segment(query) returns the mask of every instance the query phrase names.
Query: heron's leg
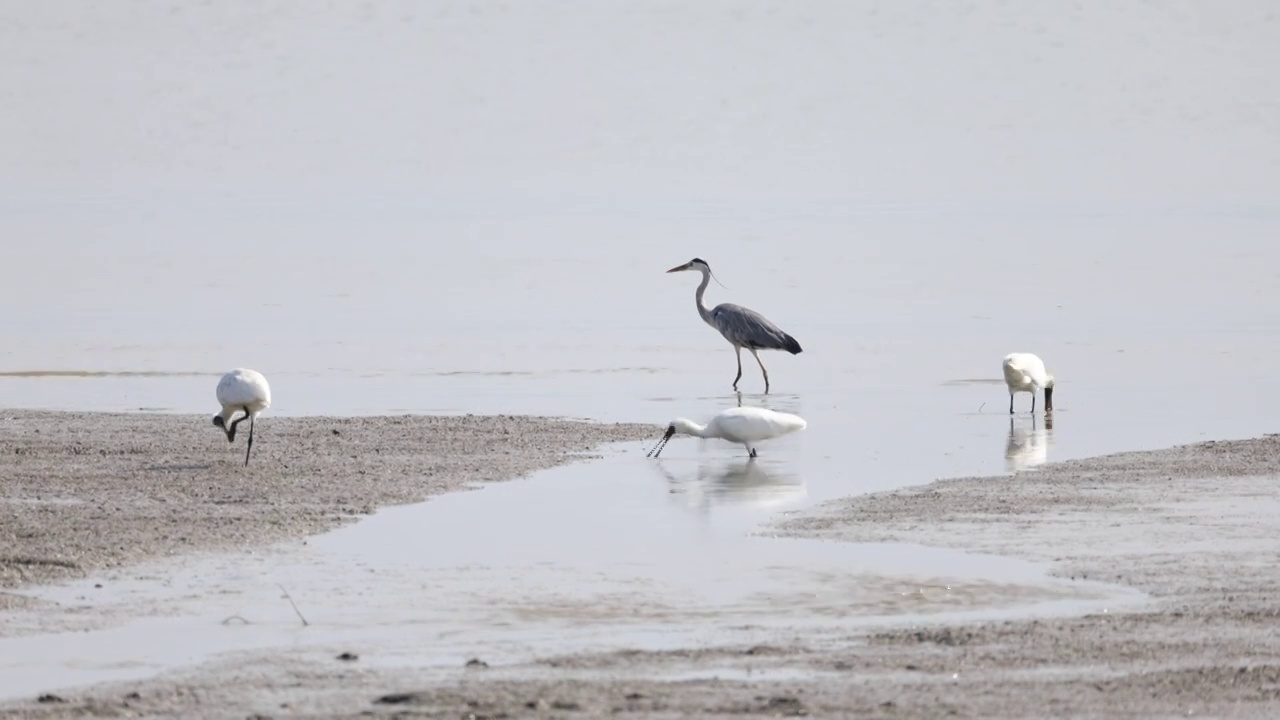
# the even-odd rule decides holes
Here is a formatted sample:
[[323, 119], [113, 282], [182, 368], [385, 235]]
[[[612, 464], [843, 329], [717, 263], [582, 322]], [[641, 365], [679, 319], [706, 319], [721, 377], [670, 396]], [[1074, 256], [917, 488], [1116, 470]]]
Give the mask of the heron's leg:
[[1036, 398], [1036, 392], [1033, 387], [1031, 394], [1032, 399], [1031, 404], [1031, 413], [1034, 417]]
[[1012, 415], [1014, 414], [1014, 393], [1010, 392], [1010, 397], [1009, 414]]
[[737, 390], [738, 383], [742, 375], [741, 352], [741, 347], [736, 345], [734, 346], [737, 358], [737, 374], [733, 383], [733, 389]]
[[750, 452], [749, 453], [749, 457], [753, 459], [757, 457], [757, 453], [755, 448], [749, 448]]
[[758, 355], [758, 351], [751, 347], [750, 351], [755, 358], [762, 372], [765, 383], [765, 393], [769, 393], [769, 378], [768, 373]]
[[[249, 458], [253, 442], [254, 434], [254, 422], [255, 418], [250, 414], [250, 431], [248, 439], [245, 460], [245, 468], [249, 463]], [[245, 412], [248, 412], [247, 408]]]

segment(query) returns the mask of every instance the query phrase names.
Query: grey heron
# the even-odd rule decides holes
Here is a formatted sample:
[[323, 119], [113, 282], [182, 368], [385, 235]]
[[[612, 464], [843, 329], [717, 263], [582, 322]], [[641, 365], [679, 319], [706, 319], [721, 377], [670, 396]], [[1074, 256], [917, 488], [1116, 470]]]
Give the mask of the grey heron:
[[[269, 407], [271, 402], [270, 388], [266, 379], [262, 374], [254, 370], [245, 368], [237, 368], [225, 374], [217, 385], [216, 396], [222, 410], [213, 417], [213, 424], [224, 431], [229, 442], [234, 442], [238, 424], [246, 419], [250, 419], [250, 429], [247, 443], [244, 466], [248, 467], [254, 432], [254, 422], [258, 414]], [[232, 420], [234, 414], [242, 411], [244, 414]]]
[[795, 338], [788, 334], [757, 312], [735, 304], [723, 303], [709, 310], [704, 303], [704, 295], [712, 275], [708, 263], [700, 258], [695, 258], [686, 264], [672, 268], [666, 272], [696, 271], [702, 273], [702, 279], [697, 289], [695, 298], [698, 311], [703, 320], [718, 331], [734, 347], [737, 357], [737, 372], [732, 388], [737, 391], [742, 372], [741, 351], [744, 347], [749, 350], [759, 365], [765, 382], [765, 392], [769, 393], [769, 375], [758, 355], [758, 350], [784, 350], [794, 355], [802, 352], [802, 348]]

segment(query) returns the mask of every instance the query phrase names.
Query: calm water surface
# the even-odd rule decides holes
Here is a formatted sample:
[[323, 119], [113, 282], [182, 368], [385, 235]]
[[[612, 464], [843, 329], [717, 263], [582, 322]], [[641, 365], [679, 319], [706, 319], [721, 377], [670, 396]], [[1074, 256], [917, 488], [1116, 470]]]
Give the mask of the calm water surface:
[[[106, 376], [4, 376], [0, 385], [15, 406], [212, 413], [213, 370], [242, 363], [268, 372], [276, 399], [271, 413], [532, 413], [654, 423], [655, 437], [674, 415], [702, 418], [738, 402], [800, 413], [808, 430], [761, 446], [761, 461], [747, 464], [740, 447], [675, 438], [657, 462], [635, 446], [605, 462], [551, 471], [534, 479], [386, 511], [270, 560], [216, 559], [158, 583], [112, 576], [108, 595], [77, 584], [40, 593], [66, 604], [150, 603], [170, 619], [144, 619], [65, 642], [41, 636], [0, 641], [20, 664], [5, 669], [4, 693], [149, 674], [231, 651], [277, 648], [305, 657], [337, 644], [372, 649], [379, 662], [449, 670], [470, 653], [503, 663], [574, 650], [764, 641], [786, 626], [1097, 609], [1126, 600], [1121, 590], [1057, 587], [1040, 566], [910, 545], [842, 545], [752, 537], [769, 517], [847, 495], [923, 483], [935, 478], [1026, 469], [1048, 460], [1266, 432], [1279, 386], [1254, 359], [1273, 353], [1274, 314], [1258, 300], [1279, 266], [1269, 221], [1237, 219], [1231, 240], [1205, 240], [1222, 219], [1145, 222], [1071, 217], [1013, 224], [943, 216], [867, 221], [831, 218], [773, 229], [786, 243], [744, 242], [748, 224], [728, 218], [678, 242], [657, 226], [644, 238], [592, 242], [563, 218], [528, 218], [520, 226], [536, 243], [499, 233], [447, 250], [397, 255], [392, 248], [275, 249], [276, 273], [200, 281], [210, 268], [193, 258], [74, 259], [59, 270], [105, 285], [97, 298], [33, 285], [26, 290], [73, 318], [92, 315], [79, 335], [62, 325], [31, 326], [31, 342], [8, 353], [14, 370], [87, 370]], [[775, 391], [766, 397], [748, 365], [741, 399], [730, 392], [734, 353], [695, 315], [692, 277], [661, 272], [695, 254], [708, 259], [731, 291], [715, 288], [712, 300], [730, 299], [761, 309], [803, 342], [801, 356], [766, 355]], [[1025, 395], [1011, 420], [997, 364], [1010, 349], [1035, 350], [1048, 360], [1059, 381], [1053, 422], [1027, 416]], [[1122, 234], [1179, 238], [1190, 249], [1163, 254], [1158, 274], [1145, 252], [1123, 252]], [[286, 582], [319, 630], [300, 636], [275, 584]], [[268, 420], [258, 450], [287, 456], [289, 448], [272, 444]], [[236, 612], [255, 618], [248, 630], [219, 624]], [[620, 216], [597, 225], [641, 235]], [[177, 631], [190, 639], [180, 652], [162, 639]], [[227, 451], [211, 432], [210, 453]]]
[[[82, 3], [0, 7], [0, 93], [9, 98], [0, 186], [0, 407], [213, 414], [216, 376], [237, 365], [264, 371], [275, 396], [255, 452], [287, 458], [291, 448], [273, 443], [269, 417], [308, 414], [519, 413], [653, 423], [656, 435], [674, 415], [701, 420], [738, 402], [802, 414], [807, 431], [763, 446], [756, 465], [728, 445], [675, 439], [656, 463], [631, 446], [603, 461], [391, 511], [268, 558], [216, 558], [148, 582], [113, 576], [109, 598], [75, 584], [40, 591], [65, 603], [151, 602], [174, 616], [71, 637], [2, 640], [0, 693], [147, 673], [224, 651], [334, 641], [388, 648], [389, 662], [455, 665], [465, 651], [535, 655], [613, 640], [630, 645], [691, 642], [735, 625], [795, 621], [794, 601], [827, 620], [1042, 606], [1044, 568], [911, 546], [840, 546], [750, 537], [775, 512], [945, 477], [1029, 469], [1047, 461], [1274, 431], [1280, 266], [1280, 158], [1276, 18], [1261, 1], [1189, 11], [1139, 4], [1089, 12], [1072, 5], [715, 2], [686, 7], [548, 2], [282, 6]], [[802, 342], [803, 355], [764, 354], [775, 389], [768, 397], [748, 359], [740, 398], [730, 392], [734, 353], [694, 312], [695, 275], [662, 272], [698, 255], [720, 278], [708, 297], [758, 309]], [[1054, 423], [1008, 414], [998, 363], [1010, 351], [1038, 352], [1058, 378]], [[284, 577], [317, 621], [304, 641], [273, 583]], [[904, 587], [945, 587], [952, 577], [957, 598], [903, 605]], [[234, 606], [260, 620], [246, 629], [217, 624]], [[507, 528], [461, 545], [455, 538], [468, 528]], [[234, 453], [210, 426], [210, 454]]]
[[[1009, 350], [1037, 351], [1059, 378], [1054, 426], [1034, 434], [1024, 411], [1014, 421], [1013, 444], [1054, 459], [1266, 432], [1279, 386], [1262, 358], [1274, 354], [1280, 313], [1265, 301], [1280, 274], [1273, 216], [1219, 213], [1087, 215], [1046, 210], [1016, 218], [922, 210], [893, 216], [821, 215], [764, 219], [744, 206], [745, 220], [728, 213], [643, 222], [628, 216], [529, 215], [503, 222], [404, 220], [356, 242], [353, 227], [309, 225], [305, 240], [268, 237], [220, 243], [183, 242], [169, 248], [127, 238], [123, 227], [102, 248], [77, 239], [18, 249], [2, 284], [15, 301], [1, 321], [5, 336], [24, 338], [1, 353], [0, 397], [11, 407], [213, 413], [216, 374], [237, 365], [259, 368], [273, 381], [273, 414], [529, 413], [663, 424], [678, 415], [700, 420], [739, 401], [729, 388], [735, 369], [732, 349], [693, 310], [694, 275], [662, 272], [695, 255], [706, 258], [730, 291], [712, 284], [708, 302], [733, 301], [760, 310], [803, 342], [804, 354], [765, 353], [774, 393], [763, 397], [758, 369], [746, 365], [741, 402], [799, 413], [810, 420], [792, 469], [808, 478], [812, 500], [937, 476], [1005, 470], [1011, 431], [998, 365]], [[677, 441], [667, 455], [692, 453], [696, 441]], [[262, 451], [288, 454], [265, 436]]]

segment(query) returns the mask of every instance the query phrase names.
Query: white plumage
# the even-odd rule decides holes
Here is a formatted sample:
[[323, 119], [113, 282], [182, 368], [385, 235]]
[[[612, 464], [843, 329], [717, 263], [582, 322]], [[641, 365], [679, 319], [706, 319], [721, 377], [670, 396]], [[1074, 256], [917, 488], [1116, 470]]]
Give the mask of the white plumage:
[[[217, 385], [216, 396], [222, 409], [213, 419], [213, 424], [224, 430], [230, 443], [234, 441], [237, 425], [245, 419], [250, 419], [250, 432], [247, 444], [245, 461], [247, 467], [253, 442], [255, 418], [260, 412], [270, 407], [271, 399], [269, 384], [264, 376], [255, 370], [244, 368], [237, 368], [225, 374]], [[244, 413], [231, 421], [236, 412]]]
[[704, 438], [717, 438], [744, 445], [752, 458], [758, 456], [755, 446], [758, 442], [807, 428], [807, 422], [799, 416], [756, 407], [735, 407], [720, 412], [705, 426], [684, 418], [678, 418], [672, 421], [662, 439], [649, 454], [657, 458], [666, 443], [674, 434], [679, 433]]
[[1052, 398], [1055, 377], [1047, 372], [1044, 362], [1037, 355], [1030, 353], [1012, 353], [1004, 357], [1002, 366], [1003, 374], [1010, 396], [1010, 414], [1014, 414], [1014, 394], [1020, 392], [1028, 392], [1032, 396], [1031, 411], [1034, 415], [1036, 391], [1043, 390], [1045, 397], [1045, 412], [1053, 411]]

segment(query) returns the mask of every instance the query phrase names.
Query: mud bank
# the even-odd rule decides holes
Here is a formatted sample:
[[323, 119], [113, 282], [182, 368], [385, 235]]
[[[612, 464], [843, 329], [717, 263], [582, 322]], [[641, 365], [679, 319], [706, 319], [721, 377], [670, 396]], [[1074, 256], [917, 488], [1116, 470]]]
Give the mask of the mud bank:
[[899, 717], [1273, 717], [1280, 704], [1280, 604], [1273, 591], [1280, 582], [1280, 437], [1213, 443], [1057, 464], [1014, 476], [941, 481], [924, 487], [842, 500], [778, 523], [783, 533], [854, 542], [893, 540], [963, 548], [1046, 561], [1060, 576], [1103, 579], [1142, 589], [1153, 598], [1147, 605], [1071, 618], [885, 626], [861, 631], [807, 626], [749, 645], [550, 656], [519, 665], [464, 664], [451, 671], [377, 667], [376, 648], [328, 648], [305, 656], [247, 655], [141, 682], [112, 684], [8, 706], [0, 716], [41, 717], [499, 717]]
[[[252, 548], [324, 531], [388, 505], [415, 502], [477, 483], [507, 480], [586, 456], [603, 443], [654, 437], [655, 427], [506, 416], [448, 416], [260, 418], [250, 465], [243, 468], [245, 428], [231, 445], [206, 416], [48, 412], [5, 410], [0, 415], [0, 588], [56, 581], [96, 570], [195, 551]], [[30, 604], [26, 598], [0, 592], [0, 609]]]

